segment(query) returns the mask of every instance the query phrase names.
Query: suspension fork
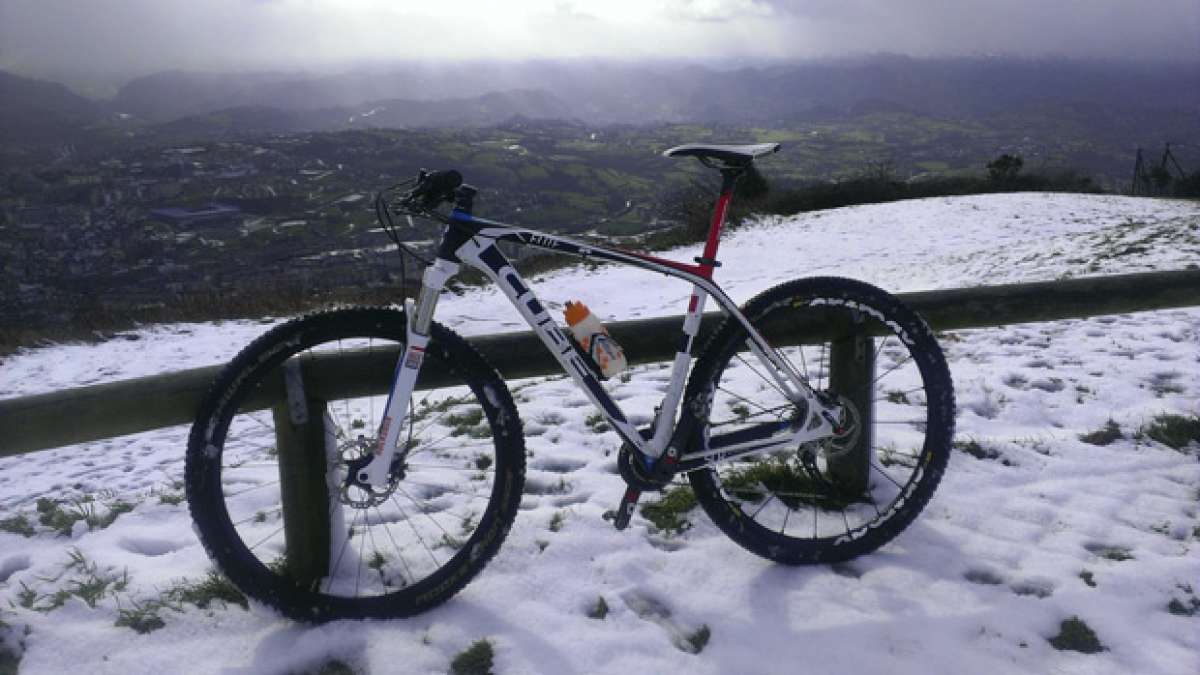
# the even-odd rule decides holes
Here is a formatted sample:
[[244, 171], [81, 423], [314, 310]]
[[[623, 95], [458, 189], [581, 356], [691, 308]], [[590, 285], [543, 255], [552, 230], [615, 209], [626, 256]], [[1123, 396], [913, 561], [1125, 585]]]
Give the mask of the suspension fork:
[[440, 294], [448, 280], [459, 271], [459, 263], [438, 257], [424, 272], [420, 291], [416, 303], [406, 300], [406, 334], [405, 349], [397, 363], [383, 418], [377, 431], [377, 441], [372, 460], [358, 472], [357, 481], [379, 487], [386, 485], [397, 450], [399, 438], [408, 409], [430, 337], [432, 319]]

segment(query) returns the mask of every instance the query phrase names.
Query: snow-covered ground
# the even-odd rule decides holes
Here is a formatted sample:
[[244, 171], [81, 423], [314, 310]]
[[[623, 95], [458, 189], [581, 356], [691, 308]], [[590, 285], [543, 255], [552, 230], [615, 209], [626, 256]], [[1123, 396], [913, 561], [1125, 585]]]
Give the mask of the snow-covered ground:
[[[957, 451], [932, 503], [904, 535], [872, 555], [835, 567], [787, 568], [757, 558], [724, 537], [697, 508], [681, 536], [655, 532], [639, 514], [622, 534], [600, 517], [619, 499], [623, 484], [612, 471], [616, 435], [594, 433], [585, 422], [591, 411], [563, 380], [536, 380], [520, 391], [517, 405], [528, 429], [529, 484], [563, 486], [527, 495], [505, 546], [477, 579], [445, 605], [413, 619], [300, 626], [259, 607], [178, 605], [158, 611], [163, 626], [143, 634], [114, 623], [172, 595], [170, 589], [204, 578], [211, 566], [178, 499], [187, 429], [182, 427], [0, 460], [0, 521], [32, 523], [33, 536], [0, 531], [0, 635], [23, 654], [19, 672], [206, 673], [312, 673], [334, 660], [363, 673], [445, 672], [453, 656], [480, 637], [492, 640], [496, 673], [933, 673], [1200, 673], [1200, 447], [1172, 450], [1137, 433], [1159, 413], [1200, 414], [1200, 308], [958, 332], [943, 336], [959, 401], [958, 436], [975, 454]], [[1193, 202], [1050, 194], [1015, 194], [936, 199], [849, 208], [765, 221], [729, 234], [716, 279], [739, 300], [791, 277], [832, 274], [863, 279], [895, 292], [1194, 266], [1200, 259], [1200, 206]], [[69, 345], [25, 351], [0, 363], [0, 399], [226, 361], [273, 321], [152, 326], [97, 345]], [[603, 268], [547, 273], [534, 286], [548, 306], [583, 298], [600, 316], [622, 319], [681, 313], [690, 288], [630, 269]], [[438, 318], [466, 335], [525, 328], [493, 289], [445, 297]], [[105, 527], [77, 523], [64, 535], [38, 523], [37, 499], [79, 500], [98, 520], [122, 502], [133, 507]], [[1048, 641], [1071, 616], [1088, 624], [1106, 649], [1093, 655], [1055, 649]], [[654, 365], [613, 386], [624, 403], [656, 392], [662, 376]], [[1104, 447], [1079, 440], [1112, 419], [1122, 436]], [[699, 654], [679, 647], [703, 625], [712, 635]], [[610, 610], [602, 620], [588, 616], [600, 597]], [[685, 248], [668, 255], [688, 261], [697, 252]]]

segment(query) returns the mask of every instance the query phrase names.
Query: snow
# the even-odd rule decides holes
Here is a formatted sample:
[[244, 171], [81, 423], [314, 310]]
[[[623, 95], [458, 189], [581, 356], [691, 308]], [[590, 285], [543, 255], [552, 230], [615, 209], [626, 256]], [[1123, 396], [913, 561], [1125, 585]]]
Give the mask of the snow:
[[[35, 499], [97, 496], [97, 512], [119, 499], [136, 505], [105, 529], [77, 523], [67, 537], [39, 525], [34, 537], [0, 533], [0, 634], [23, 645], [22, 673], [60, 673], [86, 664], [96, 673], [283, 673], [312, 670], [335, 658], [362, 672], [443, 673], [453, 656], [480, 637], [494, 642], [497, 673], [793, 673], [797, 672], [1192, 673], [1200, 671], [1200, 619], [1167, 612], [1173, 598], [1188, 606], [1200, 586], [1200, 447], [1175, 451], [1133, 433], [1160, 412], [1200, 413], [1200, 312], [1200, 308], [955, 332], [943, 338], [959, 401], [958, 439], [976, 441], [996, 456], [983, 460], [957, 450], [931, 504], [903, 535], [872, 554], [842, 565], [789, 568], [755, 557], [725, 537], [696, 509], [690, 530], [676, 537], [654, 532], [639, 513], [625, 532], [616, 532], [600, 515], [615, 506], [623, 485], [613, 472], [616, 435], [594, 433], [585, 421], [593, 411], [568, 380], [513, 382], [530, 449], [527, 488], [516, 523], [499, 554], [467, 588], [438, 609], [404, 620], [299, 626], [257, 605], [164, 610], [165, 627], [143, 635], [113, 624], [119, 612], [151, 601], [182, 580], [202, 579], [211, 566], [192, 529], [185, 504], [171, 503], [182, 473], [186, 426], [0, 460], [0, 520], [23, 514], [36, 523]], [[739, 301], [789, 278], [827, 274], [859, 278], [895, 292], [1188, 267], [1200, 259], [1200, 206], [1193, 202], [1058, 194], [1012, 194], [919, 200], [770, 219], [732, 231], [723, 243], [717, 281]], [[0, 397], [11, 397], [224, 362], [277, 320], [151, 326], [96, 345], [63, 345], [23, 351], [0, 364]], [[691, 288], [634, 270], [603, 267], [542, 274], [533, 285], [547, 307], [579, 298], [603, 318], [626, 319], [681, 313]], [[437, 318], [465, 335], [526, 328], [493, 288], [444, 296]], [[23, 608], [18, 599], [25, 588], [48, 595], [79, 577], [79, 567], [67, 570], [73, 550], [111, 579], [127, 573], [127, 585], [90, 606], [76, 597], [46, 613]], [[667, 372], [651, 365], [609, 388], [637, 424], [648, 422]], [[1096, 654], [1056, 650], [1047, 642], [1072, 615], [1085, 620], [1108, 650]], [[1112, 419], [1124, 436], [1106, 447], [1084, 443], [1077, 438]], [[707, 624], [712, 638], [698, 655], [689, 652], [683, 638]], [[611, 610], [603, 620], [586, 616], [601, 596]], [[667, 256], [690, 261], [699, 248], [684, 248]], [[561, 530], [548, 526], [561, 513]]]

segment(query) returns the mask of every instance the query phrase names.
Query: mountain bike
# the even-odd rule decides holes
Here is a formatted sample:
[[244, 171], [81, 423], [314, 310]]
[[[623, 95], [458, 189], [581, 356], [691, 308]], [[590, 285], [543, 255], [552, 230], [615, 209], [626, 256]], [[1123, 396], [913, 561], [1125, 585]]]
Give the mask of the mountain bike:
[[[198, 411], [186, 454], [186, 486], [190, 510], [206, 550], [233, 583], [248, 595], [298, 620], [408, 616], [439, 605], [465, 586], [496, 553], [516, 517], [526, 478], [525, 426], [506, 382], [470, 343], [433, 319], [441, 292], [464, 265], [481, 273], [500, 290], [621, 442], [616, 464], [627, 488], [610, 516], [618, 529], [629, 525], [641, 495], [684, 480], [717, 528], [750, 552], [784, 564], [833, 563], [873, 551], [899, 534], [928, 502], [946, 467], [953, 433], [955, 396], [942, 352], [925, 321], [888, 293], [859, 281], [829, 277], [782, 282], [738, 307], [714, 281], [720, 237], [736, 183], [759, 157], [778, 151], [778, 144], [732, 145], [687, 144], [665, 151], [667, 157], [691, 157], [720, 172], [722, 181], [702, 255], [687, 263], [501, 223], [474, 215], [476, 192], [457, 171], [425, 172], [376, 196], [380, 224], [402, 248], [397, 217], [430, 219], [443, 225], [435, 256], [424, 269], [420, 291], [401, 308], [349, 308], [318, 313], [280, 324], [250, 344], [219, 374]], [[689, 284], [691, 292], [659, 406], [630, 415], [618, 405], [595, 362], [553, 316], [497, 244], [502, 242], [631, 267]], [[711, 300], [724, 318], [699, 347], [703, 312]], [[791, 330], [803, 332], [803, 340], [767, 339]], [[564, 419], [543, 413], [542, 430]]]

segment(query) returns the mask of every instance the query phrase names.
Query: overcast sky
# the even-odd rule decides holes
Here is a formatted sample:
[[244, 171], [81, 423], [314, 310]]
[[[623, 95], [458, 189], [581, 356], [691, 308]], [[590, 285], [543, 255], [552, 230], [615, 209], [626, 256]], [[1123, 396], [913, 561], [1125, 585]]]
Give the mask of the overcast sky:
[[1200, 61], [1200, 0], [419, 0], [0, 0], [0, 68], [28, 75], [125, 77], [167, 69], [228, 70], [338, 68], [355, 62], [403, 59], [513, 59], [581, 57], [632, 59], [791, 59], [882, 52], [924, 55], [1003, 54]]

